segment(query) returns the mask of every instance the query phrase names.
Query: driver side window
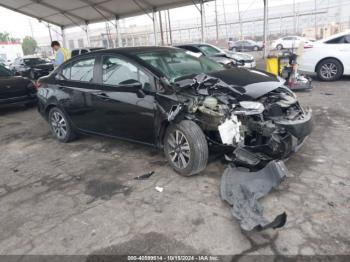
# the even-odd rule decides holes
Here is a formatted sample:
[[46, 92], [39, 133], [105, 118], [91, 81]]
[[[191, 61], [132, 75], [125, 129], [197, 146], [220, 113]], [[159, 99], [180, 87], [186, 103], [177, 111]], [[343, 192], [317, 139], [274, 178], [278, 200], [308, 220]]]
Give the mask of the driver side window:
[[145, 72], [141, 70], [133, 64], [118, 57], [104, 56], [102, 66], [102, 80], [104, 85], [114, 85], [114, 86], [126, 84], [131, 82], [131, 80], [137, 81], [142, 84], [144, 90], [152, 91], [153, 87], [152, 79]]

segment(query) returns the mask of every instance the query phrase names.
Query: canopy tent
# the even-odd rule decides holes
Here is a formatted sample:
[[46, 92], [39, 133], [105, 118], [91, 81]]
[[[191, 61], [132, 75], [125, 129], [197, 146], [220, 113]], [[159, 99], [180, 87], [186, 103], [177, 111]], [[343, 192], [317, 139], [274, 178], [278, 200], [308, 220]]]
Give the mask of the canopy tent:
[[125, 18], [167, 9], [179, 7], [196, 3], [206, 2], [209, 0], [135, 0], [1, 0], [0, 5], [1, 6], [6, 8], [58, 26], [66, 28], [81, 25], [108, 20], [112, 20], [120, 18]]
[[[208, 2], [213, 0], [1, 0], [0, 6], [11, 10], [37, 19], [61, 27], [63, 40], [64, 38], [64, 29], [76, 26], [85, 26], [85, 32], [89, 40], [88, 24], [98, 22], [108, 21], [114, 24], [119, 33], [118, 19], [122, 18], [132, 17], [138, 15], [147, 14], [153, 21], [155, 44], [158, 43], [157, 39], [156, 12], [159, 11], [189, 5], [195, 5], [199, 11], [201, 16], [201, 31], [202, 41], [204, 41], [204, 2]], [[115, 23], [111, 22], [115, 19]]]

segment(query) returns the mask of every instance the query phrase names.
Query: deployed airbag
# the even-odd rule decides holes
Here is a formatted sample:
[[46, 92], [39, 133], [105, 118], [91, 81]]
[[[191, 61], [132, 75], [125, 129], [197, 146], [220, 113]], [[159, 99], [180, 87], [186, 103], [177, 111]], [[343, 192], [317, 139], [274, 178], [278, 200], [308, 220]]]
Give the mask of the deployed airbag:
[[233, 206], [232, 211], [233, 216], [239, 220], [242, 229], [247, 231], [256, 230], [260, 231], [269, 228], [278, 228], [284, 226], [286, 219], [286, 214], [284, 213], [280, 214], [272, 221], [267, 220], [263, 215], [263, 209], [262, 205], [258, 203], [258, 200], [270, 192], [272, 188], [276, 188], [286, 176], [288, 171], [286, 167], [282, 161], [271, 161], [262, 169], [256, 172], [252, 172], [246, 171], [230, 166], [225, 170], [221, 180], [221, 198]]

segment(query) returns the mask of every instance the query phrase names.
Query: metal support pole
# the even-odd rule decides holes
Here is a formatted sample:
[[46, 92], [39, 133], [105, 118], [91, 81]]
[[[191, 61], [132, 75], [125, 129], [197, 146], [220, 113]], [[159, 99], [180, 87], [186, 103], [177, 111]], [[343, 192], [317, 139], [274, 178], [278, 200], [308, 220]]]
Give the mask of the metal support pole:
[[158, 44], [157, 29], [157, 25], [156, 12], [157, 12], [154, 8], [152, 18], [153, 22], [153, 26], [154, 40], [154, 45], [157, 46]]
[[205, 12], [203, 0], [200, 0], [200, 7], [201, 23], [201, 42], [204, 43], [206, 39], [205, 34]]
[[267, 40], [268, 42], [268, 0], [263, 0], [264, 2], [264, 28], [263, 32], [264, 36], [263, 35], [264, 41], [264, 58], [266, 58], [267, 54], [268, 45]]
[[119, 18], [116, 18], [115, 25], [115, 27], [117, 35], [117, 39], [116, 43], [118, 47], [122, 47], [123, 46], [122, 41], [121, 33], [120, 22]]
[[51, 25], [50, 24], [46, 25], [48, 26], [49, 35], [50, 39], [50, 42], [52, 42], [52, 38], [51, 29]]
[[315, 15], [314, 20], [314, 26], [315, 36], [314, 34], [315, 40], [319, 39], [317, 37], [317, 13], [316, 15], [317, 7], [317, 1], [315, 0], [314, 3], [314, 11]]
[[219, 33], [218, 22], [217, 7], [217, 0], [215, 0], [215, 18], [216, 34], [216, 39], [217, 43], [219, 39]]
[[242, 25], [241, 16], [240, 9], [239, 0], [237, 0], [238, 16], [240, 31], [240, 40], [242, 40], [243, 36], [243, 32]]
[[86, 24], [86, 28], [85, 29], [87, 41], [87, 46], [90, 47], [91, 46], [89, 34], [89, 26], [87, 22]]
[[296, 7], [295, 0], [293, 0], [293, 30], [295, 36], [296, 33]]
[[167, 10], [168, 16], [168, 24], [169, 30], [170, 44], [171, 45], [173, 44], [172, 35], [171, 22], [169, 9]]
[[65, 31], [64, 27], [61, 27], [62, 42], [63, 46], [67, 48], [68, 48], [66, 41]]
[[161, 45], [164, 46], [164, 38], [163, 29], [162, 18], [161, 11], [158, 12], [159, 16], [159, 23], [160, 27], [161, 41]]

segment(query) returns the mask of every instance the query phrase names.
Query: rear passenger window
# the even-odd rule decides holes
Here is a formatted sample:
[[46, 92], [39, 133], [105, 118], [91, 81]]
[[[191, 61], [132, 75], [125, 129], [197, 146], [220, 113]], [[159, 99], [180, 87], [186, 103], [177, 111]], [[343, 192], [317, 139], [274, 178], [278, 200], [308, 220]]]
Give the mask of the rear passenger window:
[[91, 59], [86, 59], [77, 61], [69, 64], [65, 66], [62, 70], [60, 75], [63, 76], [64, 80], [69, 80], [85, 82], [92, 82], [93, 78], [93, 74], [94, 68], [95, 58], [89, 58]]
[[78, 61], [72, 64], [70, 71], [70, 79], [74, 81], [88, 82], [92, 82], [93, 78], [93, 74], [94, 68], [95, 58], [90, 58], [92, 59], [87, 59]]

